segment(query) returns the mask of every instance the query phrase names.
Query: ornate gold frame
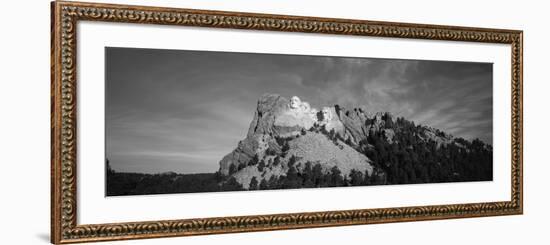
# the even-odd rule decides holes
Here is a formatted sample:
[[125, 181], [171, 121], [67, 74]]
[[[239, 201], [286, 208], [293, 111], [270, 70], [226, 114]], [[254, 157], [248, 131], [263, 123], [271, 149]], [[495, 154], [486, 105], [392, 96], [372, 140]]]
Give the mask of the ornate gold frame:
[[[168, 8], [56, 1], [51, 4], [52, 29], [51, 48], [51, 243], [68, 243], [149, 238], [288, 229], [382, 223], [487, 216], [523, 214], [523, 110], [522, 105], [523, 31], [401, 23], [261, 14]], [[511, 44], [511, 70], [512, 98], [511, 111], [512, 133], [511, 192], [511, 201], [425, 206], [405, 207], [261, 215], [138, 222], [77, 225], [77, 177], [76, 173], [77, 129], [76, 59], [77, 21], [93, 21], [172, 25], [296, 32], [401, 38], [462, 41]]]

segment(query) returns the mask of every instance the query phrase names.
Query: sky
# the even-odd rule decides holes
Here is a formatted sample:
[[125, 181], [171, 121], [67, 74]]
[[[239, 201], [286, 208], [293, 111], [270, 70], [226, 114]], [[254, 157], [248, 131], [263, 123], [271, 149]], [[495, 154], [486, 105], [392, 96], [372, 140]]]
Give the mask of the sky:
[[437, 128], [458, 137], [469, 139], [478, 138], [492, 145], [492, 98], [493, 67], [491, 63], [458, 62], [291, 55], [124, 48], [106, 47], [106, 68], [105, 72], [106, 96], [106, 155], [113, 169], [127, 172], [158, 173], [171, 171], [179, 173], [217, 172], [219, 162], [226, 154], [230, 153], [245, 136], [253, 117], [258, 98], [265, 93], [276, 93], [288, 98], [295, 95], [317, 108], [338, 104], [346, 108], [362, 107], [370, 112], [386, 111], [417, 123]]

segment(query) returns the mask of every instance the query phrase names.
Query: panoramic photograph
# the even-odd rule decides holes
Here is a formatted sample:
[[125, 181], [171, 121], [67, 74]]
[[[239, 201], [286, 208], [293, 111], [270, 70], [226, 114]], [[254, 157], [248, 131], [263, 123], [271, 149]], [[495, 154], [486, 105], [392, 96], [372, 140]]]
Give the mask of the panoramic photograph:
[[105, 196], [113, 196], [234, 191], [253, 191], [291, 189], [487, 181], [493, 181], [493, 63], [487, 63], [276, 54], [105, 47]]

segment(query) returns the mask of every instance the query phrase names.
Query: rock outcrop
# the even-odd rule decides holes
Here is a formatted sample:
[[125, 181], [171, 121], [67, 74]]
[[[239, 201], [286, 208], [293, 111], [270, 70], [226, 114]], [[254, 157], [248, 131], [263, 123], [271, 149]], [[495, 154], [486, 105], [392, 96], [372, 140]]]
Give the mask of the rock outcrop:
[[[364, 122], [360, 123], [361, 118], [352, 118], [341, 116], [338, 106], [325, 107], [320, 110], [313, 108], [307, 103], [294, 96], [290, 100], [279, 95], [271, 94], [265, 94], [259, 99], [255, 113], [247, 134], [246, 138], [239, 142], [235, 150], [224, 157], [220, 162], [219, 172], [223, 175], [231, 175], [246, 188], [253, 176], [258, 180], [267, 179], [273, 175], [277, 176], [284, 175], [288, 169], [287, 164], [291, 157], [295, 157], [298, 170], [307, 162], [320, 164], [326, 172], [336, 165], [345, 177], [350, 174], [351, 169], [372, 174], [373, 169], [368, 158], [344, 142], [349, 137], [353, 143], [365, 138], [365, 133]], [[260, 171], [255, 167], [247, 165], [254, 157], [267, 164], [264, 170]], [[273, 161], [277, 156], [280, 163], [273, 167]], [[281, 144], [281, 140], [286, 142], [288, 149], [282, 149], [286, 146]]]
[[[369, 136], [373, 135], [384, 140], [389, 144], [400, 144], [393, 138], [402, 129], [395, 126], [395, 119], [391, 114], [379, 112], [370, 114], [363, 108], [347, 109], [337, 105], [324, 107], [320, 110], [313, 108], [306, 102], [295, 96], [290, 99], [274, 94], [264, 94], [258, 101], [256, 110], [246, 137], [238, 143], [237, 147], [220, 161], [219, 173], [225, 176], [231, 176], [247, 190], [253, 177], [258, 182], [274, 177], [285, 176], [291, 164], [298, 171], [302, 171], [306, 164], [319, 164], [326, 173], [336, 166], [344, 178], [349, 178], [352, 170], [370, 175], [383, 174], [381, 169], [375, 169], [373, 163], [367, 156], [366, 151], [374, 148], [369, 142]], [[416, 137], [422, 140], [436, 142], [438, 146], [453, 143], [453, 137], [433, 128], [423, 127]], [[256, 166], [261, 162], [261, 167]]]

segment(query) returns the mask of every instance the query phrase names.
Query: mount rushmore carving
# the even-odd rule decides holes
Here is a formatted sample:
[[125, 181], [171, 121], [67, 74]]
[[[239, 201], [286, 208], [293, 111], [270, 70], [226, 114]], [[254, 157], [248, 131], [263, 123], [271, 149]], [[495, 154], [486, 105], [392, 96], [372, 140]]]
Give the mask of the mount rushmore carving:
[[[246, 138], [239, 142], [236, 149], [221, 160], [219, 172], [224, 175], [232, 175], [247, 189], [248, 183], [254, 176], [259, 181], [263, 179], [268, 179], [272, 176], [282, 176], [289, 170], [286, 164], [293, 156], [297, 160], [296, 165], [299, 171], [304, 166], [306, 162], [319, 163], [323, 166], [323, 170], [327, 171], [336, 165], [345, 175], [349, 175], [350, 171], [354, 169], [358, 171], [372, 173], [373, 169], [368, 158], [342, 142], [340, 145], [335, 145], [330, 139], [318, 132], [311, 131], [315, 129], [331, 132], [341, 138], [351, 136], [347, 134], [344, 126], [334, 107], [323, 107], [320, 111], [311, 107], [309, 103], [301, 100], [298, 96], [293, 96], [290, 100], [281, 96], [273, 94], [265, 94], [260, 98]], [[249, 162], [254, 159], [258, 159], [268, 166], [264, 171], [258, 171], [256, 167], [249, 167]], [[289, 144], [288, 149], [284, 149], [285, 145], [281, 145], [281, 140]], [[273, 165], [275, 159], [284, 164]]]
[[[288, 104], [288, 109], [286, 110], [282, 109], [280, 113], [276, 115], [274, 125], [280, 127], [299, 127], [308, 130], [316, 125], [323, 126], [329, 131], [333, 129], [342, 134], [343, 127], [342, 123], [334, 116], [335, 112], [333, 108], [327, 107], [323, 107], [321, 111], [311, 107], [309, 103], [304, 101], [301, 101], [299, 97], [293, 96]], [[294, 131], [289, 134], [294, 134], [298, 132]]]

